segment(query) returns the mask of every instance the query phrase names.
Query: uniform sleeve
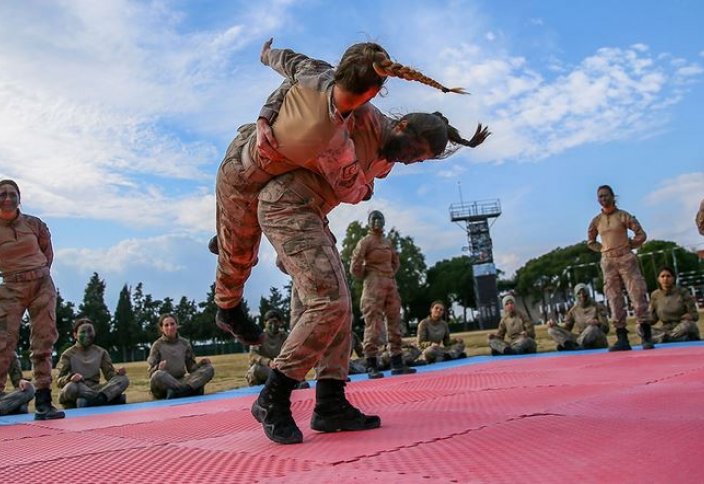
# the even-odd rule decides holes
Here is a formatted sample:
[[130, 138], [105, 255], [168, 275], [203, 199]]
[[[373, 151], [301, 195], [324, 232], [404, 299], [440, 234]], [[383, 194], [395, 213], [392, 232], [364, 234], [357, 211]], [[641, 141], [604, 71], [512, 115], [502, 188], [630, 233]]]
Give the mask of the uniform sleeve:
[[107, 350], [103, 350], [103, 353], [101, 361], [101, 371], [106, 381], [110, 380], [116, 375], [116, 371], [109, 354]]
[[646, 242], [647, 236], [642, 227], [636, 218], [637, 217], [627, 214], [627, 220], [626, 224], [629, 229], [634, 232], [634, 236], [630, 242], [631, 248], [636, 249], [640, 247]]
[[426, 320], [422, 320], [419, 324], [417, 332], [417, 341], [419, 348], [424, 349], [430, 346], [431, 342], [429, 341], [429, 337], [427, 329], [427, 324], [428, 324]]
[[536, 338], [535, 326], [532, 320], [525, 315], [522, 315], [521, 317], [523, 321], [523, 326], [528, 336], [534, 339]]
[[400, 267], [400, 260], [398, 252], [395, 249], [392, 244], [392, 271], [395, 275], [397, 273]]
[[267, 120], [270, 125], [273, 124], [279, 113], [286, 94], [288, 92], [292, 85], [291, 81], [285, 79], [278, 88], [270, 94], [260, 111], [259, 118], [263, 118]]
[[366, 244], [365, 242], [366, 238], [362, 238], [357, 244], [354, 249], [352, 255], [350, 266], [350, 272], [353, 277], [357, 279], [363, 279], [365, 274], [364, 273], [364, 265], [366, 254]]
[[443, 338], [443, 346], [447, 348], [451, 346], [451, 338], [450, 333], [449, 326], [447, 322], [446, 321], [444, 325], [445, 327], [445, 332]]
[[158, 340], [151, 346], [150, 353], [147, 359], [148, 367], [148, 374], [150, 378], [158, 368], [161, 358], [159, 347], [160, 347], [159, 340]]
[[196, 362], [192, 347], [189, 343], [186, 343], [185, 362], [186, 368], [189, 374], [199, 368], [199, 366]]
[[656, 290], [651, 293], [648, 309], [650, 317], [651, 324], [655, 324], [659, 321], [659, 317], [657, 313], [658, 290]]
[[12, 357], [8, 371], [8, 376], [9, 376], [13, 386], [18, 389], [21, 380], [23, 379], [23, 376], [19, 359], [16, 353]]
[[683, 298], [686, 310], [686, 313], [690, 315], [693, 321], [699, 321], [699, 313], [697, 307], [696, 302], [694, 298], [688, 290], [683, 289]]
[[67, 384], [68, 384], [72, 375], [71, 367], [69, 350], [66, 350], [61, 356], [59, 362], [57, 366], [58, 375], [57, 380], [57, 388], [63, 388]]
[[571, 307], [573, 308], [570, 308], [565, 317], [564, 323], [563, 326], [566, 330], [571, 332], [574, 326], [575, 322], [574, 312], [575, 310], [575, 306]]
[[604, 334], [608, 334], [610, 328], [608, 320], [608, 316], [606, 307], [602, 304], [596, 302], [597, 312], [597, 318], [599, 322], [600, 327], [604, 333]]
[[505, 337], [506, 333], [507, 330], [504, 318], [502, 318], [498, 326], [496, 334], [497, 338], [501, 339], [502, 341]]
[[250, 366], [256, 364], [264, 366], [268, 366], [270, 359], [260, 354], [259, 349], [260, 351], [260, 345], [250, 346], [249, 358], [249, 362]]
[[587, 247], [591, 250], [597, 252], [601, 252], [602, 244], [596, 240], [598, 234], [597, 223], [598, 225], [599, 215], [593, 218], [588, 227], [587, 236]]
[[298, 76], [305, 74], [316, 72], [322, 72], [333, 68], [331, 65], [323, 61], [309, 58], [303, 54], [297, 53], [290, 49], [279, 49], [271, 48], [261, 59], [263, 64], [270, 67], [282, 76], [293, 83], [296, 81]]

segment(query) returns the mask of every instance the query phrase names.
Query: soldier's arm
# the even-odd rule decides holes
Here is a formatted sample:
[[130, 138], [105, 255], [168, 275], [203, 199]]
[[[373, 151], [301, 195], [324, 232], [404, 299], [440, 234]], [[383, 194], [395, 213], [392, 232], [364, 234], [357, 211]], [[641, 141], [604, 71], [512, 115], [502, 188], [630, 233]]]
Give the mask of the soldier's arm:
[[573, 328], [575, 323], [574, 310], [574, 305], [567, 313], [565, 317], [563, 325], [562, 325], [564, 329], [571, 332]]
[[532, 320], [526, 316], [522, 316], [524, 329], [529, 337], [533, 338], [534, 340], [536, 337], [535, 326]]
[[270, 359], [260, 354], [260, 346], [251, 346], [249, 356], [249, 365], [258, 364], [264, 366], [268, 366]]
[[108, 351], [103, 349], [103, 355], [101, 361], [101, 371], [106, 381], [110, 380], [116, 375], [116, 371], [109, 354]]
[[657, 324], [659, 318], [657, 312], [657, 299], [658, 301], [657, 291], [653, 291], [651, 295], [648, 307], [648, 310], [650, 314], [650, 318], [651, 324]]
[[627, 222], [627, 226], [630, 230], [634, 232], [634, 237], [630, 240], [630, 244], [631, 248], [637, 249], [643, 245], [647, 238], [647, 236], [642, 227], [638, 221], [635, 216], [628, 214]]
[[595, 303], [597, 308], [597, 318], [599, 322], [600, 327], [605, 334], [608, 334], [610, 329], [608, 320], [608, 316], [607, 311], [605, 306], [599, 303]]
[[392, 245], [392, 270], [395, 275], [398, 271], [400, 267], [400, 259], [398, 254]]
[[589, 225], [587, 235], [587, 247], [591, 250], [597, 252], [601, 252], [602, 244], [596, 240], [598, 234], [597, 225], [599, 217], [598, 216], [593, 219]]
[[424, 320], [419, 323], [417, 334], [417, 343], [422, 350], [428, 347], [432, 344], [430, 343], [427, 328], [427, 324], [425, 320]]
[[686, 309], [686, 314], [690, 315], [690, 320], [695, 322], [699, 320], [699, 313], [697, 307], [696, 302], [694, 298], [688, 290], [683, 289], [683, 296], [684, 302]]
[[350, 264], [350, 272], [353, 277], [357, 279], [364, 279], [364, 265], [366, 254], [366, 248], [365, 237], [358, 242], [353, 251]]
[[148, 374], [150, 378], [156, 370], [157, 371], [159, 364], [161, 360], [161, 357], [159, 349], [159, 342], [158, 340], [151, 346], [150, 353], [147, 359], [148, 367]]
[[498, 339], [502, 340], [505, 338], [506, 332], [507, 331], [505, 322], [503, 318], [502, 318], [497, 329], [496, 336]]
[[443, 338], [443, 346], [447, 348], [451, 346], [452, 344], [449, 327], [448, 323], [445, 323], [445, 332]]
[[310, 58], [306, 55], [295, 52], [290, 49], [283, 49], [271, 48], [271, 40], [264, 44], [260, 57], [261, 62], [265, 65], [269, 66], [282, 76], [292, 82], [296, 81], [298, 76], [310, 73], [323, 72], [334, 68], [331, 65], [324, 61]]
[[201, 366], [196, 362], [191, 344], [187, 344], [186, 348], [185, 359], [185, 363], [188, 373], [193, 372]]
[[70, 358], [71, 357], [67, 354], [68, 350], [61, 355], [59, 362], [57, 366], [58, 376], [56, 381], [58, 388], [62, 388], [68, 384], [72, 376]]
[[257, 123], [259, 130], [262, 126], [259, 126], [260, 120], [266, 121], [268, 125], [273, 124], [280, 111], [282, 105], [286, 94], [288, 92], [292, 85], [291, 81], [285, 79], [276, 90], [269, 95], [259, 114]]
[[8, 375], [15, 389], [19, 388], [20, 382], [23, 378], [23, 374], [21, 368], [20, 362], [17, 354], [15, 353], [12, 358], [10, 364], [8, 371]]

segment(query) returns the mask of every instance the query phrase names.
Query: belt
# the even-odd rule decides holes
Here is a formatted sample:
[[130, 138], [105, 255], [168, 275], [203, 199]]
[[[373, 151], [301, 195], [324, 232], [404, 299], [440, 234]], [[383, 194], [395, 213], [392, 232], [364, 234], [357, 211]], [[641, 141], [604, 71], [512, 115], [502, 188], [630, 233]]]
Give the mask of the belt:
[[388, 278], [393, 279], [395, 279], [395, 274], [390, 272], [385, 272], [377, 270], [368, 270], [368, 273], [376, 276]]
[[3, 282], [25, 282], [34, 280], [42, 278], [49, 275], [50, 271], [49, 267], [43, 267], [38, 269], [24, 271], [6, 274], [2, 274]]
[[602, 256], [609, 258], [613, 258], [622, 256], [627, 254], [630, 253], [632, 254], [632, 249], [626, 247], [626, 248], [615, 249], [603, 252], [602, 251]]

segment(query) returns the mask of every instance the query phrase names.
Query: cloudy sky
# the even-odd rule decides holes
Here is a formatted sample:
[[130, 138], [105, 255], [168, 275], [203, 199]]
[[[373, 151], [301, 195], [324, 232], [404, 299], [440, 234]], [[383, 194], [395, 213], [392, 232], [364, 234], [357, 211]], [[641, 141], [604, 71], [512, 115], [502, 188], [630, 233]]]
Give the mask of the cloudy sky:
[[[349, 44], [370, 40], [381, 43], [397, 61], [413, 66], [448, 85], [465, 87], [472, 96], [444, 95], [414, 83], [390, 79], [386, 95], [374, 102], [388, 113], [441, 110], [468, 138], [479, 120], [489, 125], [494, 134], [479, 149], [464, 149], [445, 161], [397, 167], [390, 177], [378, 184], [374, 200], [359, 205], [338, 207], [330, 220], [340, 240], [347, 225], [377, 208], [386, 214], [387, 224], [414, 238], [430, 263], [459, 255], [467, 244], [464, 230], [449, 221], [448, 206], [461, 201], [500, 199], [504, 211], [492, 227], [497, 267], [510, 274], [534, 256], [584, 239], [589, 220], [597, 213], [596, 187], [607, 182], [617, 191], [620, 207], [638, 216], [650, 238], [673, 240], [686, 247], [704, 249], [692, 220], [704, 192], [704, 38], [700, 35], [704, 4], [696, 0], [554, 1], [463, 0], [430, 2], [415, 0], [334, 2], [322, 1], [44, 1], [0, 2], [0, 177], [16, 179], [21, 186], [24, 212], [41, 217], [51, 228], [56, 256], [53, 273], [63, 297], [79, 304], [91, 273], [97, 272], [107, 281], [108, 303], [112, 311], [122, 285], [142, 283], [153, 296], [203, 300], [214, 275], [215, 260], [205, 246], [214, 229], [214, 177], [222, 156], [238, 125], [254, 121], [261, 104], [280, 78], [257, 60], [260, 47], [271, 36], [275, 47], [287, 47], [334, 64]], [[287, 282], [274, 267], [271, 247], [265, 243], [245, 295], [254, 308], [260, 296]]]

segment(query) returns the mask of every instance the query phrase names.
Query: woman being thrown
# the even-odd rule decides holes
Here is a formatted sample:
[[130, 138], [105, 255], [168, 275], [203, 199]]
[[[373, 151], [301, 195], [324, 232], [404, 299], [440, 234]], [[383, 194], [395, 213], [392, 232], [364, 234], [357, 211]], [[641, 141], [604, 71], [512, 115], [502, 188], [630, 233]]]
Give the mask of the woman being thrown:
[[[349, 114], [376, 95], [389, 75], [424, 83], [446, 92], [462, 92], [461, 88], [449, 89], [416, 71], [392, 62], [383, 48], [373, 43], [356, 44], [347, 49], [337, 69], [324, 62], [287, 50], [271, 49], [271, 39], [262, 50], [262, 62], [269, 65], [287, 78], [280, 89], [273, 93], [262, 110], [258, 123], [261, 134], [258, 138], [254, 123], [241, 126], [236, 137], [230, 145], [218, 171], [216, 186], [217, 245], [218, 259], [215, 290], [216, 325], [248, 344], [257, 344], [261, 338], [261, 329], [244, 314], [241, 305], [244, 284], [256, 262], [261, 233], [256, 217], [257, 193], [274, 176], [299, 168], [305, 168], [320, 174], [328, 181], [341, 202], [356, 203], [371, 195], [369, 183], [359, 167], [354, 144], [349, 135], [350, 124], [358, 119]], [[265, 157], [257, 147], [267, 145], [267, 133], [270, 140], [276, 139], [285, 160], [269, 151]], [[275, 116], [272, 133], [266, 128]]]

